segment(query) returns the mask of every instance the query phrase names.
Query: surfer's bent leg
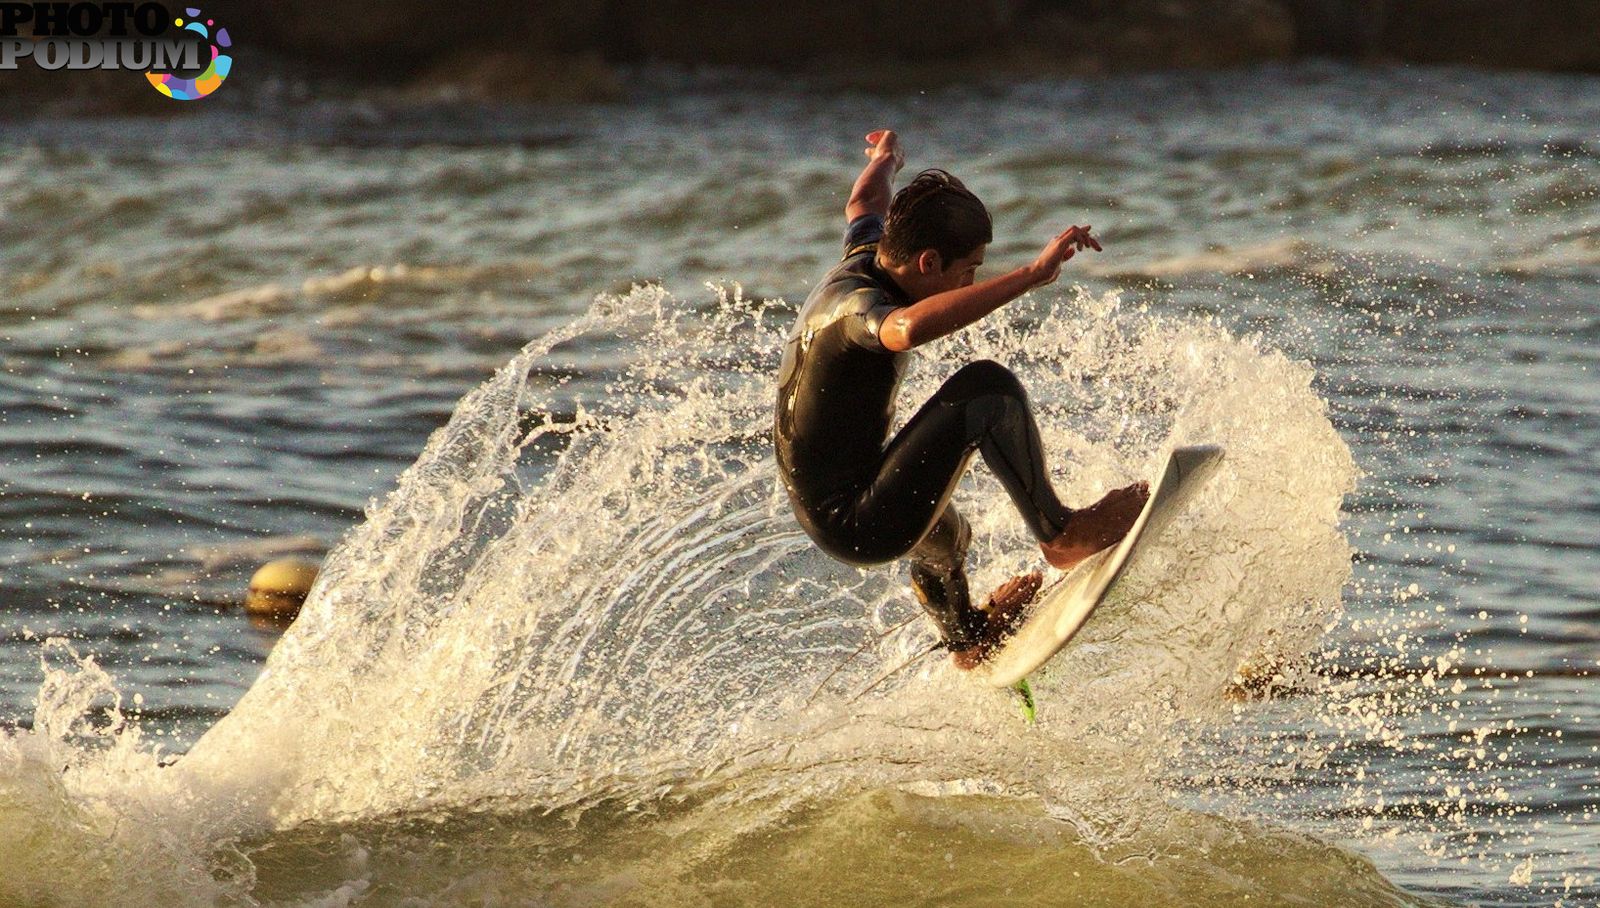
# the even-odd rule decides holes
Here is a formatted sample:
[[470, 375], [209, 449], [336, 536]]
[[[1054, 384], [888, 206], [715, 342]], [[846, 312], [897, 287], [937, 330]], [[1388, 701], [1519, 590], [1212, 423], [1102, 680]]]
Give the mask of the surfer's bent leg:
[[868, 545], [886, 559], [910, 552], [913, 586], [948, 643], [958, 647], [974, 640], [982, 618], [971, 604], [963, 566], [970, 530], [949, 501], [973, 453], [981, 452], [987, 465], [995, 472], [1035, 536], [1042, 541], [1056, 538], [1071, 512], [1060, 503], [1047, 477], [1038, 430], [1021, 384], [1010, 371], [993, 361], [979, 361], [964, 367], [949, 379], [890, 442], [869, 486], [854, 498], [847, 523], [872, 537]]
[[1058, 537], [1072, 512], [1062, 504], [1048, 478], [1040, 435], [1024, 388], [1012, 372], [996, 362], [985, 360], [969, 364], [950, 377], [888, 444], [873, 487], [884, 485], [891, 489], [906, 484], [920, 492], [931, 486], [939, 486], [938, 501], [947, 501], [974, 449], [981, 452], [985, 463], [998, 478], [1034, 536], [1041, 543]]

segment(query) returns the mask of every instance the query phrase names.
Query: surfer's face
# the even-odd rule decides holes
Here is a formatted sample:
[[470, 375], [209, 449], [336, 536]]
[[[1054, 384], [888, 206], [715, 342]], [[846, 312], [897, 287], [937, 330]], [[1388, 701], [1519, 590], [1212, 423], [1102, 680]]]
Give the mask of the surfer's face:
[[914, 297], [919, 299], [939, 293], [971, 285], [975, 282], [977, 271], [984, 261], [987, 244], [981, 244], [970, 253], [946, 264], [937, 251], [931, 249], [922, 251], [915, 261], [916, 268]]
[[971, 253], [950, 263], [944, 270], [944, 274], [952, 283], [945, 289], [953, 289], [969, 286], [975, 282], [977, 270], [983, 263], [986, 250], [986, 244], [979, 246]]

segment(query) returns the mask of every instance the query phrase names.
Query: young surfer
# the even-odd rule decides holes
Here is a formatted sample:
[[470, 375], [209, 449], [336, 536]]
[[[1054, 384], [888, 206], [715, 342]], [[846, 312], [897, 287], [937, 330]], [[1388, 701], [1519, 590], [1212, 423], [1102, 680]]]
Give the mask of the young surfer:
[[1048, 478], [1039, 434], [1022, 384], [996, 361], [974, 361], [957, 370], [892, 439], [889, 434], [899, 383], [913, 349], [962, 329], [1023, 294], [1057, 279], [1062, 264], [1080, 250], [1101, 248], [1087, 227], [1072, 227], [1053, 238], [1032, 263], [986, 281], [975, 281], [993, 231], [987, 208], [955, 178], [940, 170], [924, 171], [895, 194], [891, 186], [905, 159], [895, 133], [880, 129], [866, 136], [868, 163], [854, 185], [846, 210], [845, 257], [810, 292], [785, 348], [779, 378], [775, 433], [777, 462], [798, 521], [820, 548], [837, 559], [864, 566], [909, 556], [913, 589], [960, 668], [969, 669], [983, 661], [1008, 632], [1042, 582], [1038, 572], [1017, 577], [997, 589], [981, 611], [970, 602], [964, 563], [971, 529], [949, 500], [972, 455], [978, 451], [1005, 488], [1051, 565], [1064, 570], [1121, 539], [1149, 497], [1145, 483], [1114, 490], [1090, 507], [1076, 511], [1061, 504]]

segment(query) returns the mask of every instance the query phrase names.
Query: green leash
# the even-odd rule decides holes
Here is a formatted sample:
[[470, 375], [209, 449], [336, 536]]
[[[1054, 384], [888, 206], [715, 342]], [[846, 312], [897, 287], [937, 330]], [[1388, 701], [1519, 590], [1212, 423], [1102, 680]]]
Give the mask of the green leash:
[[1020, 695], [1022, 715], [1027, 723], [1034, 724], [1036, 720], [1036, 709], [1035, 702], [1031, 688], [1026, 678], [1022, 678], [1012, 688]]

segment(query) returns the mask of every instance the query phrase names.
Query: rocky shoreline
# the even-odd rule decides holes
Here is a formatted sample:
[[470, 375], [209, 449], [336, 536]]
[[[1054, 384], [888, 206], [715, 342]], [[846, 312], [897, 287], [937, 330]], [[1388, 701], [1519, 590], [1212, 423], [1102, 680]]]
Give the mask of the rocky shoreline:
[[[626, 69], [648, 64], [723, 67], [797, 74], [827, 85], [896, 89], [953, 83], [975, 77], [1030, 78], [1178, 68], [1219, 68], [1311, 57], [1382, 63], [1404, 62], [1600, 73], [1600, 0], [1545, 0], [1533, 5], [1471, 0], [927, 0], [914, 8], [881, 0], [833, 0], [759, 8], [740, 0], [557, 0], [536, 4], [489, 0], [470, 5], [397, 0], [381, 4], [333, 4], [280, 0], [225, 11], [235, 41], [236, 73], [258, 72], [318, 95], [373, 92], [405, 98], [453, 98], [483, 101], [605, 100], [623, 95]], [[171, 114], [175, 106], [130, 74], [113, 72], [47, 73], [27, 67], [0, 74], [5, 116], [33, 116], [59, 109], [92, 114]]]

